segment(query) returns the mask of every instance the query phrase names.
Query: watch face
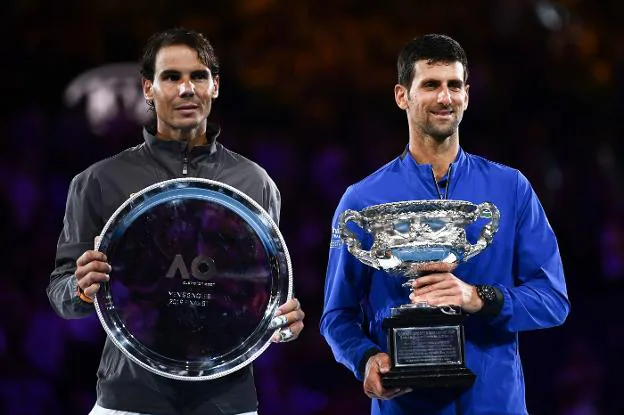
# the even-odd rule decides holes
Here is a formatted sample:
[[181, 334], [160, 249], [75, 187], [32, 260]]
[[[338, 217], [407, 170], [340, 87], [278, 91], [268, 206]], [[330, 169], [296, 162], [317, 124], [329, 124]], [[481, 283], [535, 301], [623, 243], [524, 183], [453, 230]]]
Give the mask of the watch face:
[[222, 183], [196, 178], [183, 178], [158, 183], [135, 194], [114, 213], [102, 231], [98, 250], [105, 253], [112, 268], [109, 282], [103, 284], [97, 294], [95, 304], [98, 316], [109, 338], [129, 358], [146, 369], [163, 376], [183, 380], [207, 380], [227, 375], [250, 363], [267, 348], [274, 330], [268, 328], [278, 306], [292, 297], [292, 268], [286, 245], [275, 223], [257, 203], [241, 192]]
[[478, 287], [477, 292], [483, 301], [490, 302], [492, 302], [496, 300], [496, 294], [493, 288], [490, 286], [484, 285], [482, 285]]

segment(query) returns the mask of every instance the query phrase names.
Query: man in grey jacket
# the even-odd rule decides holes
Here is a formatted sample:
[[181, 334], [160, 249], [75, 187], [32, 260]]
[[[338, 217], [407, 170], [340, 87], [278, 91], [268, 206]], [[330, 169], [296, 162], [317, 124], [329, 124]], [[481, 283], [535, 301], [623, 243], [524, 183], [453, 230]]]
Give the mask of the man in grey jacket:
[[[141, 70], [144, 97], [155, 112], [155, 125], [144, 129], [144, 143], [94, 164], [73, 178], [69, 189], [63, 229], [58, 242], [55, 269], [51, 275], [47, 291], [52, 306], [61, 317], [69, 319], [85, 317], [94, 312], [93, 300], [102, 282], [108, 281], [111, 268], [104, 254], [92, 249], [94, 240], [117, 208], [132, 194], [150, 185], [164, 180], [188, 176], [206, 178], [227, 184], [245, 193], [263, 207], [277, 223], [279, 218], [280, 198], [278, 189], [265, 170], [253, 162], [225, 148], [217, 141], [219, 127], [207, 122], [213, 101], [219, 94], [219, 65], [212, 46], [202, 34], [179, 27], [152, 35], [145, 48]], [[90, 414], [256, 414], [257, 400], [251, 367], [247, 366], [229, 375], [212, 381], [187, 382], [165, 378], [146, 370], [130, 360], [107, 337], [98, 371], [97, 403]], [[293, 298], [280, 307], [278, 321], [282, 328], [275, 334], [274, 341], [294, 340], [302, 330], [304, 314], [297, 300]]]

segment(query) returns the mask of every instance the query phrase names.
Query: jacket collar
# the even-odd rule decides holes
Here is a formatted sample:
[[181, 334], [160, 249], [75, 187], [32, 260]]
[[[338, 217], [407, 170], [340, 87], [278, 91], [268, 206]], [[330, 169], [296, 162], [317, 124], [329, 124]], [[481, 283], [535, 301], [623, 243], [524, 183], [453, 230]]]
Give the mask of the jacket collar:
[[[150, 127], [145, 127], [143, 130], [143, 136], [147, 147], [151, 150], [162, 150], [179, 154], [185, 151], [187, 146], [187, 141], [175, 140], [167, 140], [161, 139], [155, 136], [155, 129]], [[217, 124], [209, 123], [208, 122], [206, 132], [207, 144], [194, 147], [191, 151], [199, 153], [214, 154], [217, 149], [216, 140], [220, 133], [220, 128]]]
[[[400, 157], [404, 173], [405, 172], [407, 181], [415, 188], [420, 187], [424, 185], [435, 198], [438, 195], [434, 178], [433, 167], [431, 164], [418, 164], [409, 151], [408, 144]], [[457, 155], [450, 167], [450, 178], [448, 172], [439, 182], [446, 180], [450, 183], [448, 193], [451, 199], [453, 191], [456, 187], [459, 179], [463, 172], [467, 169], [468, 161], [466, 154], [460, 146]], [[414, 183], [414, 177], [420, 179], [418, 184]]]

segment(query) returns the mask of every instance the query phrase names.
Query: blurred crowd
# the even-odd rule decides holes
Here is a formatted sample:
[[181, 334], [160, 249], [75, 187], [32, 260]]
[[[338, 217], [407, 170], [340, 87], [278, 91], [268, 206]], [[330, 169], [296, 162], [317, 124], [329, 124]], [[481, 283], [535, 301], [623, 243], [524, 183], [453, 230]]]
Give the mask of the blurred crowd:
[[226, 2], [106, 1], [81, 2], [66, 0], [51, 2], [16, 0], [8, 5], [5, 42], [0, 123], [7, 128], [0, 143], [0, 262], [0, 413], [11, 415], [50, 414], [85, 415], [94, 403], [97, 366], [105, 334], [96, 316], [67, 322], [54, 314], [45, 293], [63, 217], [70, 178], [94, 162], [141, 142], [141, 126], [121, 92], [105, 107], [111, 109], [95, 127], [88, 109], [104, 105], [100, 95], [88, 95], [70, 103], [65, 90], [80, 74], [111, 63], [135, 63], [148, 36], [156, 30], [183, 25], [206, 33], [222, 62], [221, 89], [212, 118], [222, 126], [221, 143], [266, 167], [282, 193], [281, 229], [292, 257], [296, 292], [306, 311], [306, 328], [297, 342], [271, 346], [255, 363], [261, 414], [343, 415], [367, 413], [369, 402], [355, 378], [334, 360], [318, 330], [331, 221], [337, 203], [345, 188], [400, 154], [407, 142], [407, 123], [393, 101], [396, 55], [407, 39], [428, 32], [448, 33], [464, 46], [469, 61], [470, 106], [460, 127], [460, 142], [465, 150], [519, 169], [530, 179], [543, 204], [560, 244], [573, 309], [563, 327], [520, 335], [530, 414], [601, 415], [624, 413], [624, 404], [616, 393], [623, 364], [619, 307], [624, 275], [624, 213], [621, 115], [624, 111], [624, 59], [622, 2], [578, 0], [383, 1], [324, 0], [297, 2], [270, 0], [235, 0]]

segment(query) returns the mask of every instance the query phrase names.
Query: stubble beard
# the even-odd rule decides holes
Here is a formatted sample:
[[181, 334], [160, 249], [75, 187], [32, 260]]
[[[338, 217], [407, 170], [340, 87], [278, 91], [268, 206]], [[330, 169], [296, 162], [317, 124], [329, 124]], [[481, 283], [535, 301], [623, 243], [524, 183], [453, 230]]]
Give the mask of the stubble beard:
[[429, 122], [424, 126], [423, 131], [426, 135], [432, 137], [437, 143], [442, 143], [457, 132], [459, 124], [459, 120], [455, 119], [450, 125], [446, 126], [437, 126], [430, 122]]

